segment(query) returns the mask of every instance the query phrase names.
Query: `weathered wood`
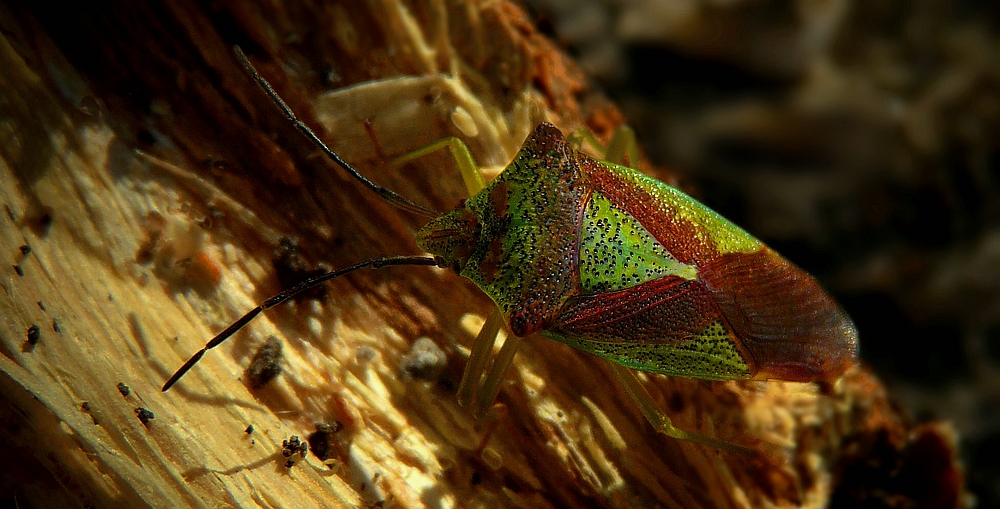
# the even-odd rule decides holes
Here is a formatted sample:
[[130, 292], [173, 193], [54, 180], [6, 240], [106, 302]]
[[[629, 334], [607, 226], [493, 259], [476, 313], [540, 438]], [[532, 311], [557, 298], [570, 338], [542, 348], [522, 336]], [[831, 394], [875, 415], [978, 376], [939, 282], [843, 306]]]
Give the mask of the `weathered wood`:
[[[234, 318], [283, 287], [274, 264], [283, 238], [297, 239], [301, 256], [282, 259], [341, 266], [385, 254], [417, 254], [411, 235], [423, 220], [390, 208], [323, 158], [282, 117], [238, 67], [231, 48], [237, 42], [299, 115], [343, 156], [375, 181], [441, 211], [461, 200], [463, 184], [446, 155], [391, 169], [385, 161], [446, 136], [461, 136], [484, 167], [502, 168], [537, 121], [549, 119], [567, 131], [586, 124], [604, 134], [620, 120], [615, 109], [589, 93], [582, 74], [531, 27], [518, 9], [504, 2], [407, 4], [391, 1], [329, 5], [246, 3], [148, 5], [125, 3], [107, 11], [44, 11], [16, 5], [0, 6], [0, 203], [0, 248], [9, 270], [0, 281], [0, 416], [7, 459], [3, 470], [10, 496], [40, 506], [357, 506], [378, 504], [399, 507], [696, 507], [823, 506], [829, 499], [845, 436], [866, 437], [887, 430], [892, 447], [903, 447], [909, 434], [878, 382], [858, 368], [833, 386], [784, 383], [714, 383], [650, 376], [647, 384], [682, 428], [784, 453], [752, 460], [655, 435], [598, 359], [546, 340], [526, 340], [490, 417], [477, 422], [454, 402], [465, 349], [491, 305], [471, 284], [444, 270], [416, 267], [361, 272], [329, 285], [325, 297], [301, 300], [273, 311], [214, 351], [169, 394], [158, 390], [173, 370]], [[317, 422], [344, 424], [334, 435], [332, 470], [313, 457], [287, 468], [281, 440], [312, 433]], [[253, 391], [240, 379], [255, 350], [273, 335], [283, 344], [283, 375]], [[413, 342], [426, 335], [447, 354], [440, 377], [412, 380], [401, 366]], [[145, 426], [135, 415], [139, 407], [156, 413]], [[26, 339], [32, 323], [41, 331], [36, 345]]]

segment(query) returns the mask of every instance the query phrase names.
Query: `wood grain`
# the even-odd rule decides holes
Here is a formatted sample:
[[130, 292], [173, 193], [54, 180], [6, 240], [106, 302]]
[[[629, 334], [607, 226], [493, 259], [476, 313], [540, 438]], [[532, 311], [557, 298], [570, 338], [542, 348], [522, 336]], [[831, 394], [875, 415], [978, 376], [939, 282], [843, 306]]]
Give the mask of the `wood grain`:
[[[875, 435], [902, 452], [918, 432], [948, 437], [941, 424], [914, 430], [889, 403], [883, 386], [859, 367], [836, 384], [716, 383], [648, 376], [647, 385], [680, 426], [771, 452], [751, 460], [655, 435], [598, 359], [555, 343], [531, 338], [521, 349], [491, 415], [477, 422], [453, 400], [469, 343], [491, 304], [472, 284], [445, 270], [420, 267], [361, 272], [329, 285], [325, 295], [279, 307], [211, 353], [168, 394], [158, 389], [175, 368], [229, 322], [283, 287], [274, 264], [283, 238], [296, 241], [299, 268], [338, 267], [385, 254], [419, 254], [411, 236], [423, 219], [392, 209], [327, 161], [288, 124], [239, 68], [231, 47], [238, 43], [296, 112], [348, 161], [375, 181], [439, 211], [462, 199], [462, 181], [447, 155], [392, 169], [385, 161], [449, 135], [463, 137], [479, 163], [495, 172], [505, 165], [536, 122], [549, 119], [566, 132], [585, 125], [605, 136], [622, 119], [614, 108], [590, 90], [582, 73], [534, 29], [518, 8], [503, 2], [385, 2], [335, 4], [238, 2], [115, 5], [114, 9], [45, 11], [24, 3], [0, 6], [0, 203], [0, 250], [8, 268], [0, 282], [0, 418], [4, 431], [4, 497], [36, 506], [495, 507], [821, 507], [835, 494], [844, 459], [864, 458]], [[315, 423], [338, 423], [327, 465], [312, 455], [288, 469], [281, 441], [315, 432]], [[253, 391], [241, 379], [255, 351], [272, 335], [282, 343], [282, 375]], [[429, 337], [446, 355], [439, 374], [428, 380], [407, 376], [401, 364], [420, 337]], [[947, 473], [958, 472], [946, 440], [942, 442]], [[156, 414], [146, 425], [137, 418], [138, 407]], [[41, 334], [31, 345], [26, 331], [35, 323]], [[953, 499], [961, 495], [961, 477], [954, 473]]]

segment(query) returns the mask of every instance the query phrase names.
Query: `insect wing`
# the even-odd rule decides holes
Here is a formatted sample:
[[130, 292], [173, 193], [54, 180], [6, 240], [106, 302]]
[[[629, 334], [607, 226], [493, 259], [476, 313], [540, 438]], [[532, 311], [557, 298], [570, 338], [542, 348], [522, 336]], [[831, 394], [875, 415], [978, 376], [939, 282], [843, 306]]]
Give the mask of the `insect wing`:
[[703, 268], [702, 278], [735, 336], [752, 358], [756, 367], [755, 378], [800, 381], [826, 380], [837, 377], [856, 362], [858, 351], [857, 331], [851, 319], [823, 289], [814, 278], [770, 249], [766, 247], [755, 253], [723, 255]]
[[[806, 381], [836, 377], [855, 361], [857, 353], [857, 333], [849, 318], [812, 277], [733, 224], [678, 190], [625, 167], [594, 161], [580, 154], [584, 177], [591, 189], [580, 228], [580, 294], [570, 299], [545, 335], [637, 369], [707, 379], [761, 378]], [[590, 230], [598, 231], [597, 240], [591, 240]]]

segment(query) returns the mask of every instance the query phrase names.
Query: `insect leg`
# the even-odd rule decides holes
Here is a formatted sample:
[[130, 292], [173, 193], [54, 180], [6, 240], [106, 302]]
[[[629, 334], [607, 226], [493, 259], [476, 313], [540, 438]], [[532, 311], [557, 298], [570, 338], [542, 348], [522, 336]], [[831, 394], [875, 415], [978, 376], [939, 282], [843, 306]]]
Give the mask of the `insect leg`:
[[[458, 392], [458, 402], [464, 406], [476, 399], [474, 414], [480, 416], [484, 414], [496, 397], [503, 377], [509, 368], [521, 339], [508, 333], [502, 349], [487, 370], [487, 362], [503, 320], [503, 316], [499, 309], [494, 309], [473, 343], [470, 358], [462, 377]], [[485, 186], [485, 182], [468, 148], [459, 138], [449, 137], [396, 158], [390, 163], [394, 166], [425, 156], [438, 150], [450, 149], [471, 197], [480, 192]]]
[[682, 430], [673, 426], [669, 418], [660, 408], [636, 376], [632, 370], [615, 362], [609, 362], [619, 382], [638, 406], [645, 417], [657, 431], [674, 438], [704, 444], [717, 449], [751, 455], [756, 455], [755, 451], [738, 445]]
[[[651, 425], [659, 432], [675, 438], [705, 444], [717, 449], [746, 454], [756, 454], [751, 449], [682, 430], [674, 427], [669, 418], [652, 398], [631, 369], [614, 362], [609, 362], [619, 382], [634, 401]], [[639, 164], [638, 147], [634, 130], [626, 125], [621, 125], [615, 129], [605, 154], [605, 160], [612, 163], [622, 165], [627, 161], [630, 168], [638, 170]]]
[[[499, 388], [503, 378], [512, 362], [517, 349], [520, 343], [521, 338], [515, 335], [508, 333], [504, 343], [489, 369], [476, 402], [474, 413], [475, 417], [482, 417], [492, 404], [498, 394]], [[498, 309], [493, 313], [500, 313]]]
[[444, 149], [450, 149], [469, 192], [469, 196], [473, 196], [485, 188], [485, 182], [467, 146], [457, 137], [448, 137], [424, 147], [402, 155], [392, 160], [390, 164], [396, 166], [425, 156], [436, 151]]
[[567, 137], [567, 142], [573, 149], [582, 151], [584, 144], [588, 144], [593, 148], [597, 149], [602, 155], [606, 153], [606, 148], [588, 128], [581, 127], [572, 131]]
[[624, 165], [627, 157], [628, 165], [630, 168], [638, 170], [639, 164], [638, 145], [636, 141], [635, 133], [633, 129], [625, 125], [620, 125], [613, 131], [612, 136], [605, 154], [605, 160], [615, 164]]
[[618, 165], [624, 165], [627, 159], [628, 165], [631, 169], [639, 170], [639, 152], [634, 130], [626, 125], [620, 125], [613, 131], [611, 139], [607, 147], [602, 144], [592, 132], [584, 128], [578, 128], [571, 133], [567, 140], [574, 149], [581, 150], [586, 143], [601, 154], [599, 158]]
[[503, 317], [498, 308], [494, 308], [479, 332], [472, 346], [471, 354], [462, 377], [457, 393], [459, 405], [465, 406], [470, 403], [477, 393], [484, 372], [488, 361], [488, 357], [491, 352], [500, 328]]

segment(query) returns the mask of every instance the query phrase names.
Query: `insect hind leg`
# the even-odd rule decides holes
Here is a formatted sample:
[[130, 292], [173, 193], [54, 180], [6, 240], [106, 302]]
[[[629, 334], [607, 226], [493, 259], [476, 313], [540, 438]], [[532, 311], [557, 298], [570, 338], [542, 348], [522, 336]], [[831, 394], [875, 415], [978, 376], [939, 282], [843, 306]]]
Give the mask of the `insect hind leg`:
[[669, 418], [653, 399], [632, 370], [620, 364], [608, 361], [620, 384], [634, 401], [648, 421], [657, 431], [673, 438], [704, 444], [717, 449], [730, 452], [735, 452], [748, 455], [756, 455], [755, 451], [738, 445], [682, 430], [674, 426]]

